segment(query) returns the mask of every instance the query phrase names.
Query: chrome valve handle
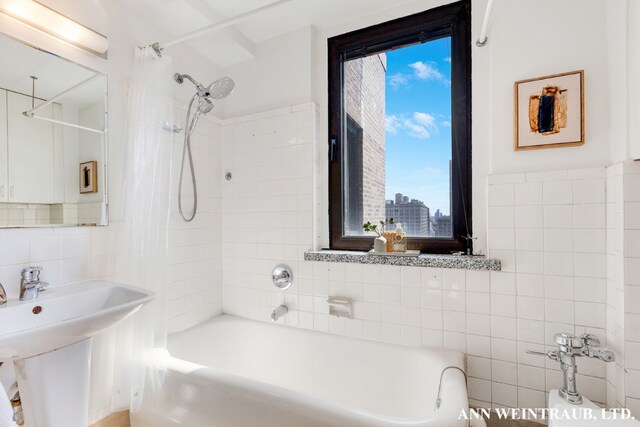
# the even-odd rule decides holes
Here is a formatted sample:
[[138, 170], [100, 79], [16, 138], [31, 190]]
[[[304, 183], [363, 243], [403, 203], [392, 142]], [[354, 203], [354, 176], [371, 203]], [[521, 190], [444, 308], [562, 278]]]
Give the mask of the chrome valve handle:
[[39, 275], [42, 269], [42, 267], [27, 267], [22, 269], [21, 274], [21, 278], [26, 281], [30, 282], [39, 280]]
[[557, 361], [558, 360], [558, 356], [557, 351], [550, 351], [546, 352], [530, 350], [527, 350], [526, 353], [528, 354], [546, 356], [553, 360]]
[[615, 360], [615, 354], [611, 351], [605, 348], [600, 347], [600, 342], [598, 338], [594, 335], [590, 334], [584, 334], [579, 337], [583, 340], [582, 355], [587, 357], [598, 358], [605, 362], [611, 362]]

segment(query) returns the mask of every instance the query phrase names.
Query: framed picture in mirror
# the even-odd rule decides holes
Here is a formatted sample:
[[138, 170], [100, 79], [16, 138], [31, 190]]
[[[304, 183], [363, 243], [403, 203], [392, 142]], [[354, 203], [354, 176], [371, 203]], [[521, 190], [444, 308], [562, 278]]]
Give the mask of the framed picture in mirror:
[[89, 193], [96, 193], [98, 189], [97, 161], [88, 161], [80, 164], [80, 194]]

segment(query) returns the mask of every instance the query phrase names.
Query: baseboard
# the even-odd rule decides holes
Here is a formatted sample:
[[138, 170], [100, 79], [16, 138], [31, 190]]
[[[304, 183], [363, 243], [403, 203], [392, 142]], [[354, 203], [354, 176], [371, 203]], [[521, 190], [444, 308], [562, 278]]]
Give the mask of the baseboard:
[[116, 412], [104, 418], [96, 423], [91, 425], [90, 427], [130, 427], [129, 410], [124, 411]]

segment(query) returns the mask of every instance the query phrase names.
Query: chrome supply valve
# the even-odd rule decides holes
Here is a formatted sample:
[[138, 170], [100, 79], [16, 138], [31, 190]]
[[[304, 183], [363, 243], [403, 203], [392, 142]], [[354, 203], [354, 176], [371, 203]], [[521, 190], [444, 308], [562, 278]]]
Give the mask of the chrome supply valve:
[[48, 283], [40, 280], [40, 274], [42, 270], [42, 267], [26, 267], [21, 272], [20, 301], [28, 301], [37, 299], [40, 292], [46, 291], [48, 287]]
[[582, 403], [582, 396], [577, 392], [576, 383], [576, 376], [577, 370], [576, 357], [586, 357], [597, 358], [605, 362], [611, 362], [615, 360], [615, 356], [613, 352], [600, 346], [600, 341], [594, 334], [584, 334], [577, 336], [567, 333], [556, 333], [554, 339], [559, 349], [546, 352], [528, 350], [526, 353], [546, 356], [553, 360], [560, 362], [563, 375], [563, 386], [559, 391], [559, 396], [570, 403], [578, 405]]

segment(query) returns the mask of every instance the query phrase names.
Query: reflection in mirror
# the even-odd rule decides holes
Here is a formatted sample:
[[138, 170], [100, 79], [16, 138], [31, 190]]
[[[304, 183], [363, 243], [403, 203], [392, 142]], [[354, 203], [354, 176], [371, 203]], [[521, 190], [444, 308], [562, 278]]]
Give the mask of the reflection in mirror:
[[105, 75], [0, 34], [0, 53], [3, 65], [0, 69], [0, 227], [66, 226], [77, 225], [106, 225], [108, 220], [106, 162], [107, 145], [106, 134], [106, 113], [107, 79]]

